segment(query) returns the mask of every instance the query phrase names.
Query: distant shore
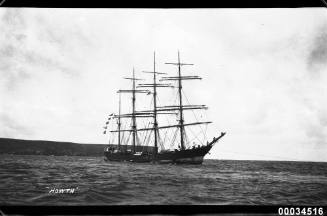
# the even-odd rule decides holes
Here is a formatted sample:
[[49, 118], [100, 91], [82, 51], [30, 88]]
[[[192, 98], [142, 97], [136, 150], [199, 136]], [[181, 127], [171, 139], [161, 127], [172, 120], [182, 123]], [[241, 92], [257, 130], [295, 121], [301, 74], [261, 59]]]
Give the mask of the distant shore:
[[106, 146], [105, 144], [84, 144], [68, 142], [47, 141], [41, 140], [28, 140], [5, 138], [0, 138], [0, 154], [6, 154], [29, 155], [43, 155], [66, 156], [103, 156], [103, 151]]

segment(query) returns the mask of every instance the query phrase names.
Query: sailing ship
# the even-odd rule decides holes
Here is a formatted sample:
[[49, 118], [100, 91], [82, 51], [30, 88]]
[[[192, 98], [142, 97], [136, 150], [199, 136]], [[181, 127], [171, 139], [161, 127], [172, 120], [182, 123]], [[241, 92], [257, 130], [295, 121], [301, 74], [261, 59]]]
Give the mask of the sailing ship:
[[[105, 148], [104, 153], [105, 159], [109, 161], [149, 162], [158, 163], [189, 164], [202, 164], [204, 156], [210, 152], [211, 148], [227, 133], [223, 132], [217, 137], [209, 141], [201, 140], [196, 136], [190, 141], [186, 132], [186, 128], [193, 126], [201, 126], [210, 124], [212, 121], [198, 121], [185, 123], [185, 111], [197, 111], [209, 109], [204, 105], [187, 105], [183, 103], [183, 98], [184, 92], [182, 88], [183, 81], [196, 80], [201, 80], [202, 78], [198, 76], [182, 75], [181, 67], [194, 64], [180, 62], [180, 54], [178, 51], [178, 61], [175, 63], [164, 63], [167, 64], [177, 66], [177, 76], [167, 76], [167, 73], [158, 72], [156, 69], [156, 55], [154, 52], [154, 58], [153, 71], [143, 71], [144, 73], [151, 74], [152, 83], [136, 85], [141, 79], [135, 77], [135, 71], [133, 67], [133, 76], [124, 78], [132, 81], [132, 89], [122, 90], [118, 90], [119, 98], [119, 103], [118, 114], [110, 114], [106, 123], [104, 134], [108, 132], [110, 138], [108, 147]], [[158, 88], [172, 88], [177, 93], [176, 104], [161, 106], [158, 105]], [[136, 94], [150, 95], [152, 99], [151, 109], [145, 110], [136, 110]], [[121, 114], [121, 93], [132, 94], [131, 100], [132, 108], [131, 113]], [[168, 121], [172, 118], [178, 123], [165, 125], [158, 120], [164, 115]], [[146, 120], [143, 128], [138, 128], [138, 123], [141, 119]], [[124, 125], [128, 127], [124, 129], [123, 120], [128, 120], [129, 124]], [[172, 129], [176, 130], [171, 135], [167, 132]], [[201, 128], [205, 139], [206, 138], [203, 128]], [[109, 122], [114, 122], [112, 127]], [[175, 85], [168, 82], [175, 82]], [[196, 142], [192, 141], [197, 138]]]

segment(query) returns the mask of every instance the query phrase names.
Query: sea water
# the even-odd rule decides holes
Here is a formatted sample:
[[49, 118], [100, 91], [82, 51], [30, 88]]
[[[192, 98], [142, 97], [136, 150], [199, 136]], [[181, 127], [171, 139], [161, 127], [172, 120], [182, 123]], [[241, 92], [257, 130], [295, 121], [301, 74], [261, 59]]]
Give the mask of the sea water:
[[101, 157], [51, 156], [5, 155], [1, 155], [0, 166], [0, 205], [110, 205], [133, 204], [200, 204], [237, 205], [241, 204], [268, 205], [274, 204], [279, 205], [327, 205], [327, 163], [307, 162], [252, 161], [220, 160], [205, 160], [202, 165], [175, 165], [143, 164], [124, 162], [107, 162]]

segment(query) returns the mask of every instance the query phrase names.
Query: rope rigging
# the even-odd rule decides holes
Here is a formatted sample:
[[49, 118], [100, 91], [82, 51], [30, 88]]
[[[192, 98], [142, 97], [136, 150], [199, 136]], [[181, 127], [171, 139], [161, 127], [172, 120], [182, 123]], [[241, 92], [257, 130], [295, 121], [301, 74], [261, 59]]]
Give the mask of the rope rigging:
[[[107, 130], [112, 127], [108, 125], [110, 118], [118, 118], [117, 123], [118, 127], [109, 131], [110, 134], [118, 132], [118, 136], [114, 135], [110, 136], [111, 144], [115, 144], [115, 139], [118, 139], [118, 149], [120, 145], [128, 150], [128, 154], [121, 154], [118, 158], [131, 158], [125, 161], [148, 160], [161, 160], [167, 162], [166, 156], [175, 163], [183, 162], [202, 163], [204, 153], [209, 151], [213, 144], [225, 134], [223, 132], [220, 137], [212, 139], [211, 146], [205, 146], [189, 149], [194, 143], [204, 144], [207, 134], [208, 124], [213, 123], [210, 121], [203, 121], [201, 110], [207, 109], [206, 105], [191, 105], [189, 100], [182, 88], [182, 80], [198, 80], [203, 78], [196, 76], [185, 75], [181, 73], [181, 66], [186, 65], [194, 65], [180, 61], [180, 56], [178, 51], [178, 63], [165, 63], [178, 66], [178, 75], [170, 76], [163, 76], [157, 83], [158, 74], [168, 74], [156, 71], [155, 52], [154, 55], [154, 67], [153, 71], [142, 71], [153, 74], [153, 83], [146, 83], [136, 84], [136, 80], [146, 80], [144, 79], [135, 78], [135, 73], [133, 67], [133, 78], [129, 77], [125, 78], [133, 81], [132, 89], [117, 90], [117, 93], [132, 93], [132, 110], [129, 108], [124, 109], [125, 113], [121, 114], [121, 103], [119, 98], [119, 115], [113, 114], [109, 118], [107, 124], [104, 128]], [[162, 95], [161, 99], [166, 103], [162, 105], [157, 95], [157, 87], [172, 87], [172, 91]], [[136, 100], [136, 93], [146, 93], [140, 99]], [[121, 153], [112, 149], [108, 149], [108, 154]], [[195, 113], [196, 109], [201, 111], [200, 116]], [[197, 129], [191, 128], [195, 125], [199, 125], [200, 129]], [[151, 150], [153, 154], [142, 154]], [[160, 83], [159, 81], [169, 81], [169, 83]], [[145, 88], [148, 90], [140, 90], [135, 88]], [[165, 152], [169, 149], [175, 149], [171, 152]], [[191, 109], [192, 115], [187, 111]], [[200, 124], [206, 124], [205, 128]], [[170, 81], [174, 83], [173, 87]], [[159, 148], [162, 152], [158, 152]], [[152, 97], [146, 96], [151, 95]]]
[[[205, 131], [203, 129], [201, 125], [199, 125], [200, 128], [203, 134], [204, 138], [204, 140], [206, 139], [207, 127], [207, 125]], [[188, 104], [190, 105], [190, 104], [189, 100], [184, 91], [185, 90], [182, 90], [182, 94], [183, 94]], [[196, 115], [193, 109], [192, 111], [193, 115], [197, 122], [199, 122], [199, 120]], [[201, 144], [202, 143], [203, 145], [203, 140], [201, 143], [201, 140], [199, 140]], [[190, 130], [192, 131], [191, 128]]]

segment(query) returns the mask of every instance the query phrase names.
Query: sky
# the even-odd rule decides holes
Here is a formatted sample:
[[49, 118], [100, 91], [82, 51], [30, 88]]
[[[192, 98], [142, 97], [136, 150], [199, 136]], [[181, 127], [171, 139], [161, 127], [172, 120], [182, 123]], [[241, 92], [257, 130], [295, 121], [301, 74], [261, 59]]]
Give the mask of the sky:
[[129, 81], [121, 78], [130, 76], [134, 67], [138, 77], [146, 78], [141, 70], [153, 70], [153, 52], [156, 52], [158, 71], [176, 74], [176, 68], [163, 63], [176, 61], [179, 49], [182, 62], [193, 63], [194, 66], [182, 68], [185, 74], [202, 76], [204, 80], [185, 83], [184, 90], [194, 104], [207, 104], [207, 118], [213, 122], [208, 128], [208, 140], [224, 131], [228, 132], [213, 148], [207, 158], [224, 159], [271, 160], [327, 161], [327, 14], [325, 8], [261, 9], [49, 9], [26, 8], [0, 8], [0, 137], [27, 139], [63, 141], [103, 144], [108, 143], [108, 137], [103, 135], [103, 128], [107, 115], [117, 111], [118, 98], [116, 91], [130, 85]]

